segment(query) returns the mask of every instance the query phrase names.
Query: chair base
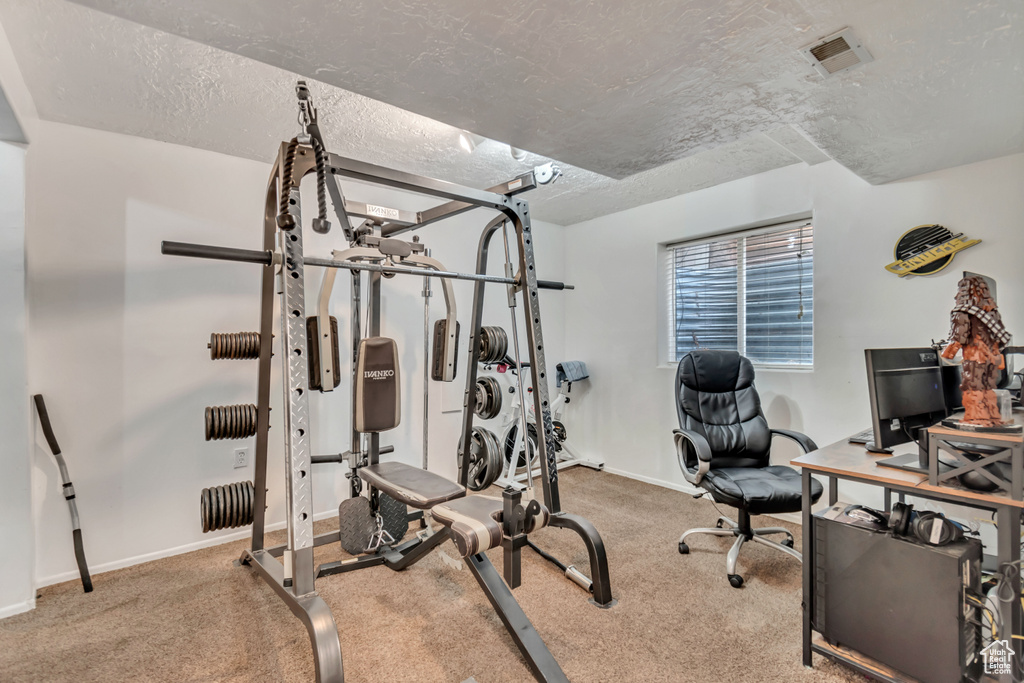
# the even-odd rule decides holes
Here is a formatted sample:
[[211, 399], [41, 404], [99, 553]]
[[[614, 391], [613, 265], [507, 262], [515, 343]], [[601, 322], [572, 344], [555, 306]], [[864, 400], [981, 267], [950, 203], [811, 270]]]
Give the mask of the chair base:
[[[685, 541], [689, 536], [697, 534], [706, 534], [718, 536], [735, 536], [736, 540], [727, 555], [727, 574], [732, 587], [739, 588], [743, 583], [743, 578], [736, 573], [736, 565], [740, 549], [746, 541], [753, 541], [786, 553], [802, 562], [802, 555], [792, 547], [794, 540], [792, 533], [783, 527], [764, 527], [755, 529], [751, 526], [749, 513], [741, 510], [737, 522], [723, 516], [719, 517], [716, 528], [697, 528], [686, 531], [679, 539], [679, 552], [686, 555], [690, 550]], [[787, 537], [781, 544], [764, 537], [783, 533]]]

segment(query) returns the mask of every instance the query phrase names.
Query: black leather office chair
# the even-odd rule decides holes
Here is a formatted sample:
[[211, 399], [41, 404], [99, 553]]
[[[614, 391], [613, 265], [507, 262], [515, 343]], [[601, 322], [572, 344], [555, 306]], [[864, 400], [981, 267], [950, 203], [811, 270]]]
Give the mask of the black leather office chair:
[[[697, 534], [737, 537], [727, 556], [727, 573], [731, 586], [739, 588], [744, 580], [736, 571], [737, 554], [744, 543], [751, 540], [785, 552], [801, 561], [801, 554], [793, 549], [793, 536], [786, 528], [778, 527], [752, 529], [750, 515], [801, 511], [801, 475], [791, 467], [770, 464], [771, 436], [778, 435], [795, 440], [806, 453], [817, 448], [810, 438], [798, 432], [768, 428], [754, 384], [754, 370], [750, 361], [736, 352], [699, 349], [686, 354], [679, 362], [675, 384], [680, 429], [674, 431], [679, 464], [687, 481], [706, 490], [715, 501], [738, 508], [738, 522], [721, 516], [715, 528], [697, 528], [686, 531], [679, 540], [679, 553], [688, 554], [687, 537]], [[812, 500], [816, 502], [824, 492], [821, 483], [812, 480]], [[787, 538], [780, 544], [764, 537], [783, 533]]]

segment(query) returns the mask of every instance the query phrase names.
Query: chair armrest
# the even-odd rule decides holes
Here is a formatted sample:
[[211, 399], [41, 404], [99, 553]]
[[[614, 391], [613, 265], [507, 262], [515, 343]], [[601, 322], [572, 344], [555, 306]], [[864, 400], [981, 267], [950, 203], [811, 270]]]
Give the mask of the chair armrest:
[[[709, 471], [712, 454], [710, 447], [707, 441], [701, 434], [688, 430], [677, 429], [673, 431], [679, 465], [686, 480], [693, 485], [699, 485], [705, 474]], [[698, 459], [698, 468], [694, 471], [687, 467], [684, 448], [684, 441], [688, 442], [693, 447]]]
[[819, 449], [814, 441], [806, 435], [795, 431], [780, 429], [770, 429], [771, 434], [785, 437], [794, 441], [807, 453]]

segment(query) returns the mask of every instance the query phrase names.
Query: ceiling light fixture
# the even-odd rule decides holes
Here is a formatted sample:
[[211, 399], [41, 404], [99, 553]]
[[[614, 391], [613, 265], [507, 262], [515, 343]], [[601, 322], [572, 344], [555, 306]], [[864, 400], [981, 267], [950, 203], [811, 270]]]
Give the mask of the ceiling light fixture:
[[526, 156], [527, 152], [523, 150], [517, 148], [511, 145], [509, 145], [510, 154], [515, 160], [520, 161], [524, 160]]
[[464, 130], [460, 132], [459, 139], [460, 146], [468, 153], [472, 153], [477, 146], [485, 139], [481, 136], [477, 135]]

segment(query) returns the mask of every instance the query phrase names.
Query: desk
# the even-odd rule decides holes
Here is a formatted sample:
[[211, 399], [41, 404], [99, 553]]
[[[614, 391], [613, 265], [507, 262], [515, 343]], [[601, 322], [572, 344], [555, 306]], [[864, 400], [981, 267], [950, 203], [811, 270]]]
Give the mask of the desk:
[[[852, 655], [831, 647], [820, 638], [812, 639], [810, 601], [812, 593], [812, 511], [810, 490], [812, 472], [828, 477], [828, 498], [830, 506], [838, 500], [837, 481], [841, 479], [882, 487], [887, 510], [890, 491], [996, 512], [997, 529], [997, 557], [1000, 565], [1020, 560], [1021, 511], [1024, 506], [1024, 501], [1016, 501], [1002, 493], [987, 493], [946, 485], [929, 485], [927, 474], [876, 466], [876, 462], [886, 456], [870, 454], [862, 445], [849, 443], [843, 440], [794, 459], [790, 464], [801, 469], [803, 493], [802, 517], [803, 539], [803, 664], [811, 668], [813, 652], [842, 662], [866, 675], [891, 681], [905, 680], [897, 676], [881, 675], [877, 663], [868, 663], [863, 655]], [[1022, 621], [1020, 601], [1016, 599], [999, 605], [1004, 630], [1000, 637], [1012, 640], [1012, 633], [1020, 634]], [[1019, 571], [1009, 579], [1012, 595], [1019, 595], [1021, 591]]]

